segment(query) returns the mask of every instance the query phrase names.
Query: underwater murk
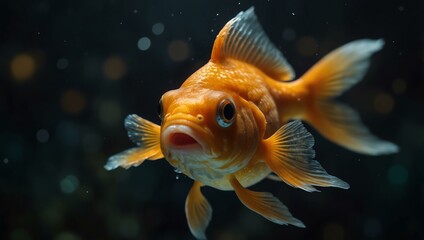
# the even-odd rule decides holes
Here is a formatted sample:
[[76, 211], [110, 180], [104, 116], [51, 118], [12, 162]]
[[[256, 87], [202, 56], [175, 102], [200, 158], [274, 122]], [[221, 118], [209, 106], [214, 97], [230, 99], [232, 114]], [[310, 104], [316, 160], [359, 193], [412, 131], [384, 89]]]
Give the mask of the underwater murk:
[[0, 133], [0, 204], [0, 239], [258, 239], [422, 239], [424, 186], [422, 157], [424, 147], [423, 102], [423, 45], [420, 9], [424, 5], [416, 1], [351, 1], [331, 2], [299, 1], [104, 1], [60, 1], [3, 1], [0, 6], [4, 10], [0, 42], [0, 114], [3, 124]]

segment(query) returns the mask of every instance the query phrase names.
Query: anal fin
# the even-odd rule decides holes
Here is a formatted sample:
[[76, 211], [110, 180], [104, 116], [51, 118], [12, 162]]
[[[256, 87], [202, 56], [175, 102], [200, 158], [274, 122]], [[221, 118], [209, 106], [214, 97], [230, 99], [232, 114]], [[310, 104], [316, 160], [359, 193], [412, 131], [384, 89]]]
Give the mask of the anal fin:
[[299, 227], [305, 227], [305, 225], [299, 220], [293, 217], [286, 206], [280, 201], [270, 193], [266, 192], [257, 192], [249, 190], [243, 187], [236, 178], [234, 175], [230, 179], [232, 187], [233, 187], [236, 194], [242, 203], [247, 207], [253, 211], [259, 214], [265, 218], [275, 223], [282, 225], [290, 224]]

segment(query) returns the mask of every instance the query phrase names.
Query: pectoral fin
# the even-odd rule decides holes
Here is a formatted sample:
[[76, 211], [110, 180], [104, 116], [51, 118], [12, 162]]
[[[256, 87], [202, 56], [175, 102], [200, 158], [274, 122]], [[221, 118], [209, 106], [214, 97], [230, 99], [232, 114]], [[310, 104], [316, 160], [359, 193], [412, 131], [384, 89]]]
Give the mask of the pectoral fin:
[[232, 176], [230, 180], [231, 184], [234, 189], [236, 194], [242, 203], [247, 207], [253, 211], [261, 215], [267, 219], [275, 223], [283, 225], [290, 224], [299, 227], [305, 227], [305, 225], [299, 220], [293, 217], [286, 206], [276, 198], [270, 193], [264, 192], [257, 192], [246, 189], [240, 184], [236, 177]]
[[190, 230], [194, 236], [198, 239], [206, 239], [205, 231], [211, 219], [212, 215], [212, 209], [209, 203], [206, 198], [202, 194], [200, 188], [202, 183], [195, 181], [187, 197], [185, 205], [185, 210], [188, 223]]
[[128, 132], [128, 135], [131, 140], [139, 146], [139, 147], [132, 148], [112, 156], [108, 160], [108, 161], [104, 167], [108, 170], [114, 169], [120, 166], [124, 168], [128, 168], [132, 166], [137, 166], [141, 164], [144, 160], [155, 160], [160, 159], [164, 157], [161, 151], [160, 144], [160, 126], [159, 126], [136, 115], [134, 114], [128, 116], [125, 120], [125, 126]]
[[313, 186], [333, 187], [337, 187], [345, 189], [349, 188], [348, 184], [334, 176], [328, 174], [319, 163], [319, 162], [313, 159], [315, 155], [315, 151], [313, 150], [314, 140], [312, 136], [303, 126], [300, 121], [293, 121], [283, 126], [269, 138], [263, 141], [264, 153], [267, 156], [264, 156], [266, 162], [273, 172], [277, 174], [281, 179], [291, 186], [300, 188], [309, 191], [317, 191]]

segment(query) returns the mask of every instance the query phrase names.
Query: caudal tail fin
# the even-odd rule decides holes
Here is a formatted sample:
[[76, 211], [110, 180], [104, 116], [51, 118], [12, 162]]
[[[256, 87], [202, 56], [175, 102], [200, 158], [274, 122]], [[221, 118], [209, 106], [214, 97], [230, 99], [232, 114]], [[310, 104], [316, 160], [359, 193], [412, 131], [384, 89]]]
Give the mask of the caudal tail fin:
[[364, 39], [351, 42], [331, 52], [311, 68], [301, 79], [310, 88], [315, 99], [306, 114], [306, 120], [316, 128], [323, 136], [340, 145], [355, 152], [372, 155], [388, 154], [397, 152], [398, 148], [395, 144], [382, 140], [371, 134], [369, 130], [362, 124], [358, 115], [353, 109], [332, 100], [361, 80], [369, 67], [371, 55], [382, 48], [384, 44], [383, 40], [374, 40]]

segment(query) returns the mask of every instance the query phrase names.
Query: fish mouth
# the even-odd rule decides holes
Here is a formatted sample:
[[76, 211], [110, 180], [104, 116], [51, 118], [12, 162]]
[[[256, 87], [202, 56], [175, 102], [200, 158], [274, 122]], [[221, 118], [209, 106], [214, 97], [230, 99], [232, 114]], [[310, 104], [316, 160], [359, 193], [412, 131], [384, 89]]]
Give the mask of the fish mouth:
[[179, 125], [172, 125], [167, 127], [162, 133], [162, 140], [165, 145], [168, 149], [172, 150], [183, 151], [191, 151], [195, 150], [204, 151], [204, 143], [195, 131], [190, 127], [183, 125], [177, 124]]
[[184, 133], [177, 132], [170, 135], [170, 142], [172, 145], [180, 147], [180, 146], [184, 147], [198, 144], [198, 143], [194, 138], [189, 135]]

